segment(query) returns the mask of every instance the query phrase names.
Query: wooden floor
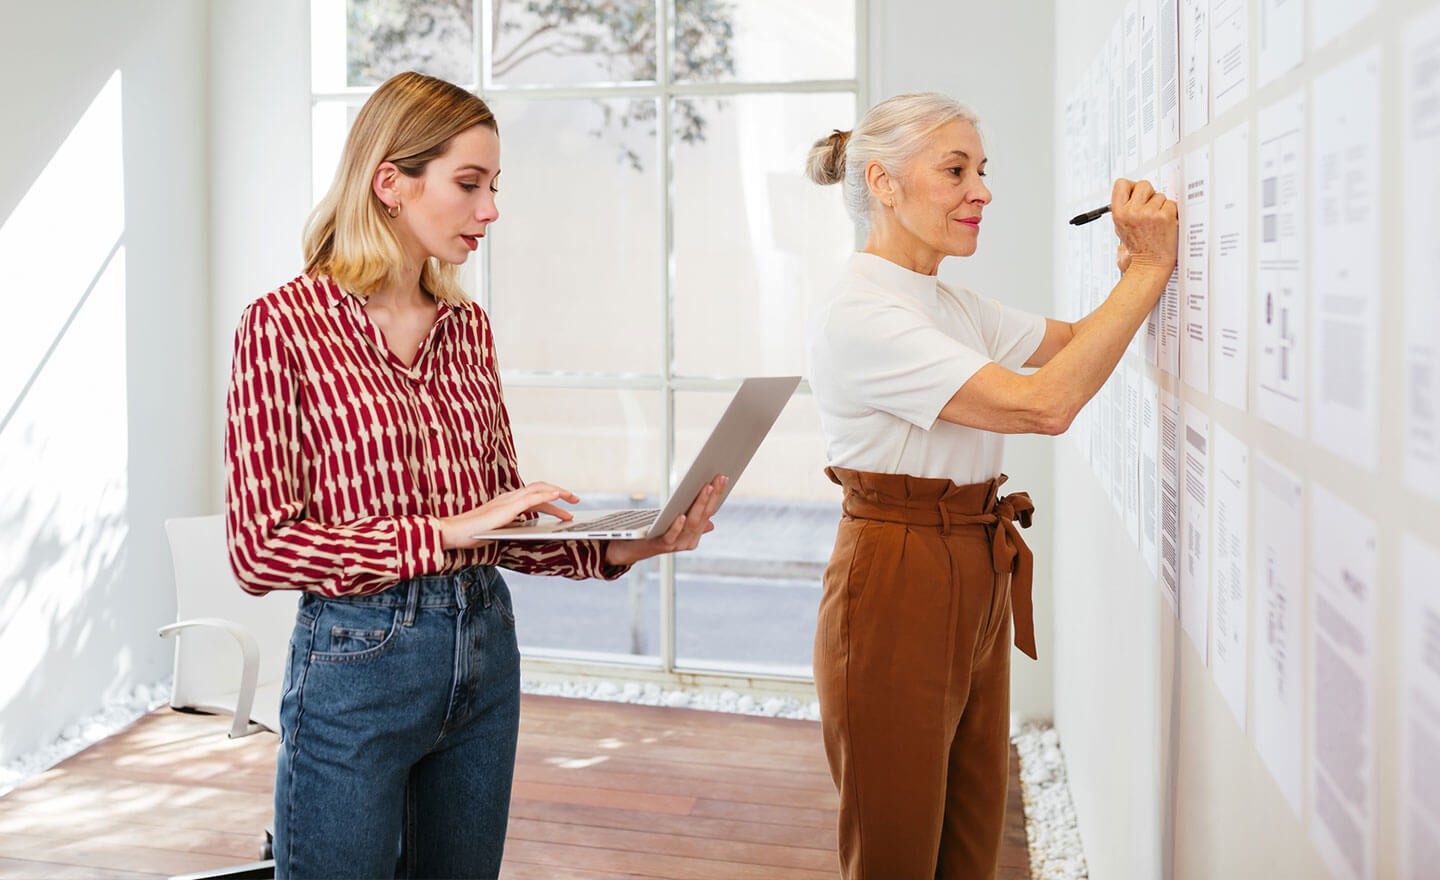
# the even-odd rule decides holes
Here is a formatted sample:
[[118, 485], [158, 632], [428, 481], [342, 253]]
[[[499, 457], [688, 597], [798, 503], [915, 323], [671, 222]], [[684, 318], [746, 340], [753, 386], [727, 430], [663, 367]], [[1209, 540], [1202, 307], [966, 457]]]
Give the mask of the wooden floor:
[[[838, 875], [835, 851], [835, 794], [825, 765], [817, 723], [528, 695], [523, 698], [522, 724], [504, 879], [597, 880], [604, 878], [832, 878]], [[164, 708], [0, 798], [0, 878], [148, 878], [203, 870], [253, 860], [269, 815], [276, 738], [268, 733], [227, 741], [225, 718], [179, 714]], [[1028, 859], [1015, 756], [1012, 748], [1011, 793], [999, 880], [1029, 880]]]

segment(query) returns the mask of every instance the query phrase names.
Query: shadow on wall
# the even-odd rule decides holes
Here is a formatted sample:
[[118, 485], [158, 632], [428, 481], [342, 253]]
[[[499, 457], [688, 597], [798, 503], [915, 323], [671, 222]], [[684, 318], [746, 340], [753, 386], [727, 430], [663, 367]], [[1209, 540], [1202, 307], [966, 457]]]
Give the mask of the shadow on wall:
[[0, 262], [8, 276], [7, 320], [0, 324], [0, 670], [0, 764], [46, 743], [76, 715], [57, 695], [79, 688], [109, 697], [131, 677], [134, 657], [120, 646], [135, 641], [127, 617], [135, 602], [121, 593], [129, 531], [129, 495], [126, 326], [125, 213], [121, 74], [111, 74], [14, 210], [0, 225]]

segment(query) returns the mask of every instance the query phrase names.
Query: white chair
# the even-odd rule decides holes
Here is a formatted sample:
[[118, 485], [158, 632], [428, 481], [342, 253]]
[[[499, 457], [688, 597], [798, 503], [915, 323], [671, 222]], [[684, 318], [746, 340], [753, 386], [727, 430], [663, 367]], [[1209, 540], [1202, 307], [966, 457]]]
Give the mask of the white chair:
[[282, 591], [259, 597], [245, 593], [236, 582], [230, 567], [223, 515], [168, 519], [165, 523], [173, 563], [177, 597], [177, 622], [159, 628], [160, 637], [177, 635], [171, 704], [174, 709], [232, 714], [231, 739], [267, 729], [278, 733], [280, 697], [288, 650], [299, 595], [298, 591]]

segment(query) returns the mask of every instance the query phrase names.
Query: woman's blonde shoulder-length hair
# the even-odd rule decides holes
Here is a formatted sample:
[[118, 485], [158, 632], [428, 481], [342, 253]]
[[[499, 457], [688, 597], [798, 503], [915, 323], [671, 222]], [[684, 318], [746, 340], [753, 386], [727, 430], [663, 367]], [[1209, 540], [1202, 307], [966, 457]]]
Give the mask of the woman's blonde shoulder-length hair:
[[[333, 183], [307, 220], [303, 240], [306, 274], [315, 277], [328, 274], [340, 287], [363, 298], [403, 271], [405, 256], [383, 204], [372, 190], [373, 175], [381, 163], [389, 161], [410, 178], [420, 177], [430, 161], [444, 154], [455, 136], [479, 124], [498, 132], [496, 118], [482, 99], [447, 81], [408, 71], [389, 78], [371, 95], [359, 112], [348, 135]], [[430, 257], [421, 269], [421, 288], [447, 305], [461, 305], [469, 300], [458, 283], [458, 267]]]

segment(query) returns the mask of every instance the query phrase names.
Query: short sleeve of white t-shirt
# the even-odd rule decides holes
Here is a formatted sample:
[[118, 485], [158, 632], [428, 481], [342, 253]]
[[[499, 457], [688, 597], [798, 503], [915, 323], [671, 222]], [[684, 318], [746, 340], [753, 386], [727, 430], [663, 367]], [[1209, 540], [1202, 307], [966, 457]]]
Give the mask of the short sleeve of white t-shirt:
[[990, 461], [998, 472], [1001, 445], [999, 435], [937, 421], [940, 412], [959, 388], [984, 366], [992, 361], [1013, 370], [1022, 367], [1043, 340], [1046, 319], [944, 284], [873, 255], [861, 253], [853, 256], [841, 283], [841, 291], [814, 316], [809, 343], [811, 381], [827, 437], [831, 463], [859, 469], [977, 481], [992, 478]]

